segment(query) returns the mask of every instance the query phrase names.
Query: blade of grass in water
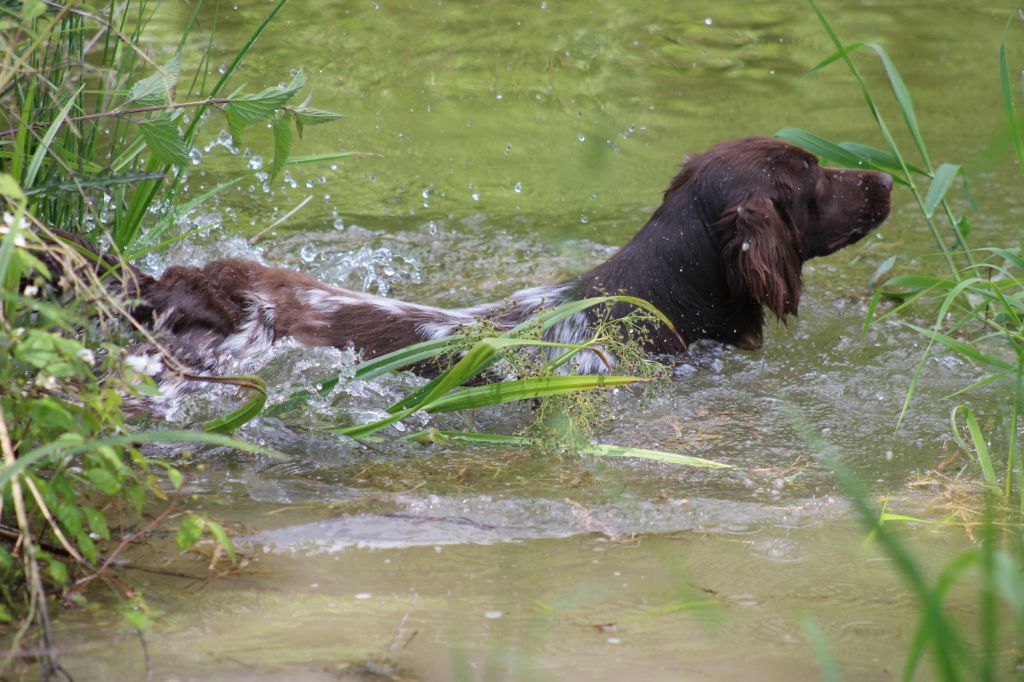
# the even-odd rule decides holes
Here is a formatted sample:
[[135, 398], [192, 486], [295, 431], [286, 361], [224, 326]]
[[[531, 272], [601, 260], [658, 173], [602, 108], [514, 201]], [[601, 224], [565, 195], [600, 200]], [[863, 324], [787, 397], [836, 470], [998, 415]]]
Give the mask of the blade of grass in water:
[[[465, 342], [465, 336], [458, 334], [448, 337], [420, 342], [363, 362], [356, 366], [353, 378], [359, 380], [369, 380], [397, 370], [430, 361], [449, 352]], [[577, 313], [581, 313], [594, 306], [609, 303], [625, 303], [636, 306], [653, 314], [677, 336], [677, 332], [667, 317], [647, 301], [635, 297], [623, 296], [604, 296], [568, 302], [547, 310], [542, 311], [527, 321], [501, 334], [500, 338], [512, 337], [534, 329], [542, 332]], [[267, 408], [266, 415], [276, 416], [295, 407], [312, 394], [304, 390], [294, 394], [285, 401]], [[316, 381], [322, 394], [333, 389], [339, 381], [339, 376], [333, 375]], [[405, 408], [425, 391], [432, 390], [433, 386], [429, 384], [391, 408], [396, 410]]]
[[429, 412], [445, 412], [479, 408], [509, 402], [539, 398], [566, 393], [614, 387], [651, 380], [645, 377], [625, 376], [582, 375], [572, 376], [537, 377], [513, 381], [501, 382], [463, 389], [455, 393], [423, 405], [423, 409]]
[[[601, 457], [620, 457], [644, 459], [687, 466], [705, 468], [734, 468], [730, 465], [702, 458], [655, 450], [600, 444], [590, 444], [579, 448], [580, 453]], [[468, 432], [441, 431], [434, 429], [429, 429], [410, 434], [404, 438], [413, 442], [442, 444], [451, 441], [492, 446], [541, 448], [543, 444], [539, 439], [519, 436], [509, 436]]]
[[999, 67], [1001, 88], [1007, 120], [1007, 129], [1010, 135], [1012, 146], [1018, 161], [1018, 168], [1024, 173], [1024, 135], [1022, 135], [1020, 120], [1017, 115], [1014, 100], [1013, 86], [1010, 77], [1006, 54], [1005, 41], [1006, 32], [1013, 21], [1012, 17], [1005, 25], [999, 47]]

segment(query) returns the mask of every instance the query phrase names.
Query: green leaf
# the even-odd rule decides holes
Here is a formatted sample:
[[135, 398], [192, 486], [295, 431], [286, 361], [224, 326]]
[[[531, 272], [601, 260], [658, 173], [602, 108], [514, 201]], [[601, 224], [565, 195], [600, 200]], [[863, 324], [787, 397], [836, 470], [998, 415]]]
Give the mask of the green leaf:
[[141, 611], [132, 609], [127, 611], [127, 609], [122, 612], [125, 620], [129, 626], [139, 630], [149, 630], [152, 626], [152, 621], [147, 614]]
[[230, 433], [259, 415], [267, 399], [266, 384], [261, 378], [254, 376], [246, 376], [242, 377], [226, 377], [232, 379], [246, 381], [246, 387], [251, 389], [257, 394], [243, 406], [220, 418], [206, 422], [202, 426], [203, 430], [210, 433], [218, 433], [225, 434]]
[[289, 158], [286, 162], [287, 165], [300, 165], [320, 163], [328, 161], [337, 160], [347, 158], [354, 156], [362, 156], [368, 154], [363, 152], [341, 151], [342, 152], [327, 153], [314, 155]]
[[50, 150], [50, 146], [57, 133], [62, 127], [82, 88], [80, 87], [77, 91], [71, 94], [58, 113], [51, 121], [40, 143], [35, 150], [23, 177], [22, 188], [27, 189], [33, 186], [45, 156]]
[[868, 287], [873, 290], [879, 283], [892, 269], [896, 261], [896, 256], [891, 256], [882, 262], [868, 280]]
[[[1001, 90], [1007, 121], [1007, 129], [1010, 134], [1011, 143], [1015, 154], [1018, 160], [1018, 168], [1024, 172], [1024, 139], [1014, 103], [1014, 94], [1007, 61], [1005, 45], [1005, 38], [1006, 32], [1012, 22], [1012, 18], [1004, 25], [1003, 34], [999, 47], [999, 66]], [[1022, 79], [1022, 88], [1024, 88], [1024, 79]]]
[[166, 116], [137, 122], [146, 144], [154, 159], [163, 164], [170, 164], [184, 167], [190, 164], [188, 152], [184, 140], [179, 136], [175, 123]]
[[[143, 431], [100, 439], [85, 439], [77, 434], [66, 434], [57, 440], [37, 447], [18, 457], [14, 464], [0, 468], [0, 489], [34, 463], [55, 453], [71, 455], [92, 451], [101, 446], [126, 447], [135, 446], [139, 443], [168, 442], [194, 442], [237, 449], [243, 451], [279, 459], [286, 459], [285, 455], [275, 450], [218, 434], [184, 430], [169, 430], [165, 431]], [[139, 495], [132, 486], [125, 491], [131, 495]], [[143, 488], [141, 495], [145, 494]]]
[[71, 413], [62, 401], [53, 397], [27, 401], [24, 405], [28, 408], [27, 412], [34, 425], [44, 427], [58, 433], [72, 431], [74, 427], [74, 419]]
[[862, 168], [869, 165], [864, 158], [838, 145], [807, 131], [798, 128], [788, 127], [775, 132], [775, 136], [789, 141], [821, 157], [846, 166], [856, 168]]
[[[902, 178], [903, 168], [900, 163], [900, 159], [891, 153], [870, 146], [852, 142], [840, 142], [839, 146], [854, 154], [858, 155], [869, 161], [874, 168], [892, 173], [895, 182], [909, 186], [908, 182]], [[904, 160], [907, 170], [918, 175], [928, 176], [928, 172], [915, 165], [908, 163]]]
[[445, 412], [479, 408], [514, 401], [545, 397], [553, 395], [605, 388], [649, 381], [649, 378], [630, 376], [577, 375], [571, 376], [537, 377], [467, 388], [425, 404], [421, 407], [429, 412]]
[[945, 346], [949, 349], [979, 364], [1006, 370], [1013, 370], [1013, 364], [998, 356], [984, 353], [967, 343], [960, 341], [940, 332], [908, 323], [904, 324], [921, 334]]
[[201, 516], [193, 514], [188, 514], [182, 521], [177, 532], [176, 541], [179, 550], [186, 551], [192, 547], [201, 537], [206, 522]]
[[[997, 492], [999, 491], [999, 484], [986, 441], [982, 433], [979, 425], [972, 411], [965, 405], [960, 405], [953, 408], [950, 414], [950, 423], [954, 438], [962, 450], [966, 453], [975, 452], [986, 483], [990, 488]], [[964, 414], [967, 427], [974, 448], [971, 448], [962, 438], [956, 415], [962, 410]]]
[[84, 516], [76, 504], [67, 501], [63, 501], [56, 505], [55, 513], [61, 525], [70, 535], [75, 536], [82, 533]]
[[11, 614], [4, 605], [0, 602], [0, 622], [13, 622], [13, 618]]
[[294, 134], [291, 122], [288, 116], [284, 115], [277, 115], [272, 122], [272, 128], [274, 140], [274, 153], [270, 168], [271, 177], [276, 177], [285, 164], [293, 144]]
[[231, 539], [220, 524], [210, 520], [206, 520], [206, 527], [219, 545], [225, 550], [232, 564], [236, 563], [236, 556], [234, 547]]
[[179, 470], [173, 467], [168, 467], [166, 471], [169, 481], [175, 490], [179, 490], [183, 482], [183, 475]]
[[92, 468], [86, 471], [86, 476], [94, 486], [106, 495], [115, 495], [121, 488], [120, 482], [114, 475], [102, 468]]
[[48, 558], [48, 568], [51, 578], [60, 585], [63, 586], [67, 585], [68, 581], [68, 571], [66, 565], [62, 562], [56, 559]]
[[132, 505], [136, 514], [141, 514], [144, 503], [146, 499], [146, 488], [140, 484], [125, 486], [124, 495]]
[[924, 210], [926, 217], [930, 218], [948, 190], [951, 186], [956, 176], [960, 171], [960, 166], [956, 164], [944, 163], [936, 170], [924, 201]]
[[91, 563], [95, 563], [97, 558], [97, 553], [95, 545], [93, 541], [88, 535], [83, 532], [74, 533], [75, 540], [78, 548], [86, 559]]
[[297, 122], [305, 126], [317, 125], [346, 118], [345, 116], [341, 114], [313, 108], [303, 107], [291, 110], [291, 111]]
[[110, 540], [110, 535], [107, 523], [104, 514], [98, 510], [90, 506], [84, 506], [81, 508], [84, 513], [89, 526], [90, 530], [98, 535], [105, 540]]
[[624, 457], [639, 458], [694, 467], [707, 468], [718, 468], [731, 469], [735, 467], [730, 465], [702, 458], [660, 451], [621, 446], [601, 444], [592, 444], [581, 448], [581, 452], [602, 457]]
[[17, 181], [14, 177], [6, 173], [0, 173], [0, 195], [19, 201], [24, 199], [25, 195]]
[[46, 4], [41, 0], [24, 0], [21, 9], [21, 15], [23, 23], [27, 23], [32, 21], [46, 12]]
[[164, 104], [171, 101], [170, 95], [174, 88], [180, 75], [181, 67], [181, 56], [179, 52], [157, 73], [135, 83], [129, 90], [127, 103], [135, 103], [145, 106]]
[[239, 144], [242, 129], [250, 125], [264, 120], [272, 116], [276, 111], [284, 106], [304, 85], [306, 78], [300, 69], [288, 86], [275, 86], [264, 90], [254, 95], [241, 95], [232, 97], [230, 103], [223, 107], [235, 145]]
[[911, 96], [901, 76], [884, 48], [874, 43], [867, 43], [866, 46], [875, 52], [882, 62], [888, 76], [892, 90], [911, 135], [914, 140], [919, 152], [924, 160], [926, 167], [930, 168], [931, 164], [916, 118]]
[[[428, 429], [409, 434], [405, 439], [413, 442], [443, 444], [449, 441], [456, 441], [491, 446], [520, 447], [540, 447], [543, 443], [538, 439], [516, 436], [511, 436], [469, 432], [442, 431], [434, 429]], [[660, 451], [604, 444], [590, 444], [580, 448], [580, 452], [594, 456], [611, 457], [630, 457], [654, 460], [667, 463], [704, 468], [735, 468], [730, 465], [701, 458]]]

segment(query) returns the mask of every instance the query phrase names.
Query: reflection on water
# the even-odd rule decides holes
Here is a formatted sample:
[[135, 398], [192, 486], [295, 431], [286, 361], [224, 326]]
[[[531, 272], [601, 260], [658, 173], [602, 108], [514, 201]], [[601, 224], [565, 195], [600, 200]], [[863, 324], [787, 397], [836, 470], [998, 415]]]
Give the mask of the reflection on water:
[[[971, 382], [974, 369], [951, 357], [926, 362], [913, 408], [898, 434], [892, 431], [923, 344], [914, 332], [886, 320], [862, 334], [869, 274], [889, 255], [901, 256], [897, 268], [929, 268], [931, 247], [906, 195], [896, 191], [893, 218], [866, 242], [807, 266], [800, 321], [770, 327], [763, 351], [751, 353], [701, 345], [650, 393], [619, 391], [609, 402], [597, 435], [604, 442], [662, 449], [729, 462], [735, 471], [699, 471], [648, 462], [600, 460], [548, 453], [407, 444], [391, 428], [380, 441], [358, 445], [315, 430], [325, 423], [367, 421], [421, 380], [408, 376], [347, 383], [279, 418], [256, 420], [242, 435], [291, 455], [285, 463], [216, 450], [166, 455], [186, 469], [193, 504], [234, 527], [249, 558], [241, 574], [207, 584], [142, 572], [128, 576], [163, 615], [146, 640], [157, 679], [372, 679], [371, 674], [430, 680], [811, 679], [819, 675], [799, 622], [807, 614], [824, 629], [846, 680], [894, 678], [914, 625], [910, 601], [876, 548], [865, 545], [821, 458], [820, 441], [878, 490], [891, 490], [950, 455], [947, 394]], [[315, 2], [290, 3], [257, 46], [241, 78], [253, 89], [283, 80], [293, 66], [306, 69], [319, 107], [346, 112], [348, 121], [307, 130], [297, 155], [353, 149], [374, 153], [321, 168], [293, 168], [287, 181], [272, 187], [256, 175], [178, 227], [206, 230], [200, 238], [149, 258], [147, 269], [240, 255], [303, 270], [343, 286], [434, 304], [465, 306], [578, 272], [605, 258], [643, 223], [682, 157], [726, 138], [797, 125], [833, 138], [881, 144], [851, 82], [839, 68], [802, 76], [830, 50], [810, 11], [801, 3]], [[973, 228], [983, 239], [1014, 234], [1023, 210], [995, 161], [976, 154], [1001, 122], [993, 56], [1005, 13], [980, 2], [829, 3], [824, 8], [846, 39], [883, 43], [904, 72], [935, 157], [974, 164], [976, 197], [986, 211]], [[68, 613], [57, 623], [68, 666], [85, 678], [141, 678], [144, 666], [132, 640], [80, 613]], [[352, 368], [351, 353], [281, 347], [244, 371], [260, 371], [276, 399]], [[270, 138], [257, 129], [235, 150], [213, 115], [189, 191], [204, 192], [241, 167], [260, 171]], [[420, 418], [405, 425], [517, 432], [532, 418], [528, 405]], [[267, 9], [259, 2], [219, 8], [219, 57], [226, 61]], [[190, 397], [170, 418], [189, 423], [217, 413], [235, 396], [228, 387]], [[963, 542], [954, 533], [908, 529], [926, 560], [938, 565]], [[167, 2], [152, 24], [174, 44], [190, 7]], [[156, 564], [170, 551], [159, 538], [134, 550], [133, 563]], [[313, 200], [255, 245], [247, 241], [308, 197]], [[202, 577], [206, 563], [179, 556], [175, 570]], [[907, 498], [900, 504], [928, 515], [925, 502]], [[883, 90], [876, 65], [865, 61], [865, 73]]]

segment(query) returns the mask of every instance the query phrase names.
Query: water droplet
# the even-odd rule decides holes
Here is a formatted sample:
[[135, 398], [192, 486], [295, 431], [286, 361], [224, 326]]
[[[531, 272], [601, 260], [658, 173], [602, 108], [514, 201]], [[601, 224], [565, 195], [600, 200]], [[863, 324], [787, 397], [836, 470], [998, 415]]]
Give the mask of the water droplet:
[[713, 23], [713, 19], [710, 17], [708, 17], [704, 19], [704, 24], [710, 27]]
[[345, 230], [345, 224], [343, 218], [339, 217], [333, 221], [333, 227], [337, 230]]
[[470, 195], [474, 202], [475, 201], [479, 201], [481, 198], [481, 196], [479, 192], [474, 192]]
[[300, 256], [304, 262], [308, 263], [312, 263], [316, 259], [317, 253], [316, 248], [310, 244], [305, 244], [300, 250]]
[[252, 170], [258, 170], [262, 169], [263, 165], [263, 161], [261, 157], [255, 154], [248, 162], [248, 167]]
[[494, 610], [490, 611], [486, 611], [483, 616], [488, 619], [498, 619], [503, 616], [503, 612], [498, 610]]
[[580, 143], [584, 142], [586, 138], [584, 134], [583, 133], [579, 133], [581, 134], [578, 134], [577, 138]]
[[520, 182], [516, 182], [513, 188], [514, 192], [518, 193], [522, 192], [522, 183]]

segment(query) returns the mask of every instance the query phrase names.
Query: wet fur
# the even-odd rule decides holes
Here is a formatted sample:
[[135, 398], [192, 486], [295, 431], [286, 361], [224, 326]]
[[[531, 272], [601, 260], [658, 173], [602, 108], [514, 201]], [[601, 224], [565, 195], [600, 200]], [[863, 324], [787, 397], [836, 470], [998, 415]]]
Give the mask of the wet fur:
[[[301, 273], [241, 259], [218, 260], [201, 268], [173, 266], [157, 280], [137, 273], [143, 301], [136, 314], [154, 325], [173, 353], [184, 363], [201, 371], [217, 371], [227, 358], [257, 352], [288, 336], [304, 346], [352, 347], [368, 359], [423, 340], [446, 336], [485, 317], [501, 328], [518, 324], [540, 309], [571, 300], [606, 294], [625, 294], [649, 300], [671, 319], [686, 344], [706, 338], [752, 350], [762, 344], [765, 308], [780, 320], [797, 314], [801, 292], [801, 265], [807, 259], [826, 255], [858, 240], [880, 224], [889, 214], [892, 179], [883, 173], [821, 168], [813, 154], [779, 140], [755, 137], [725, 142], [687, 161], [665, 192], [662, 203], [639, 233], [615, 255], [586, 273], [560, 284], [518, 291], [504, 301], [455, 310], [419, 305], [334, 287]], [[550, 339], [566, 342], [583, 341], [593, 320], [582, 312], [547, 333]], [[670, 330], [660, 327], [650, 329], [650, 351], [678, 354], [685, 348]], [[579, 373], [604, 370], [592, 352], [574, 367]]]

